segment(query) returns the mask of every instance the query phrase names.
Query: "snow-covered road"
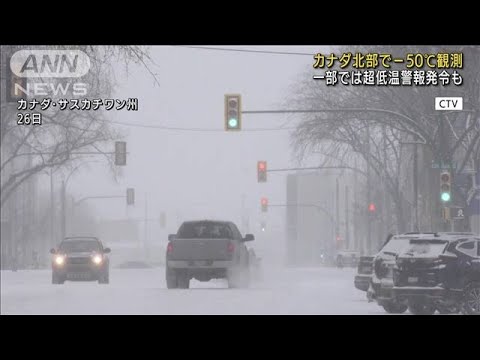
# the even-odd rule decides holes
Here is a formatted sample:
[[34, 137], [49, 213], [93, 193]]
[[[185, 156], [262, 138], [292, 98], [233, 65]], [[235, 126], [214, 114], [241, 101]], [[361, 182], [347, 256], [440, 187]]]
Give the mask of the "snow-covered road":
[[195, 281], [191, 281], [191, 288], [187, 290], [166, 290], [164, 268], [140, 269], [110, 269], [110, 285], [99, 285], [95, 282], [67, 282], [63, 285], [51, 285], [51, 272], [46, 270], [26, 270], [15, 272], [1, 271], [1, 314], [384, 314], [383, 309], [373, 303], [368, 303], [363, 292], [356, 290], [353, 285], [354, 269], [319, 268], [271, 269], [265, 273], [263, 281], [255, 283], [248, 289], [228, 289], [225, 281], [220, 280], [203, 283]]

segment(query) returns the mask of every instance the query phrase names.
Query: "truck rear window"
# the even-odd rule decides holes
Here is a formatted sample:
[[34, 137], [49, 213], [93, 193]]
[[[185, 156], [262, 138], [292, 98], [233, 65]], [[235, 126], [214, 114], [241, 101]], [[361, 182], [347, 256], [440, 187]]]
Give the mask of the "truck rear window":
[[228, 225], [221, 223], [196, 222], [194, 223], [184, 223], [180, 228], [177, 234], [177, 238], [190, 239], [197, 238], [204, 239], [208, 238], [219, 239], [233, 239], [233, 235]]

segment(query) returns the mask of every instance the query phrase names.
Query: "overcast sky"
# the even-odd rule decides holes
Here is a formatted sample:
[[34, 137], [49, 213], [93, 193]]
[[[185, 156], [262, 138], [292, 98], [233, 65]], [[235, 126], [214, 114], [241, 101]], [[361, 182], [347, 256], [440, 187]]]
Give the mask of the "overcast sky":
[[[149, 217], [159, 217], [161, 210], [166, 212], [169, 231], [174, 231], [179, 221], [194, 218], [213, 218], [231, 219], [239, 224], [242, 204], [242, 195], [245, 195], [244, 205], [254, 227], [260, 218], [260, 196], [267, 196], [271, 203], [284, 203], [286, 173], [269, 174], [268, 184], [258, 184], [256, 177], [256, 160], [267, 160], [269, 168], [278, 168], [293, 165], [289, 131], [240, 132], [228, 133], [224, 131], [224, 93], [238, 93], [242, 94], [243, 110], [263, 110], [283, 108], [293, 86], [305, 71], [312, 71], [313, 53], [325, 50], [322, 46], [280, 47], [262, 47], [246, 46], [237, 48], [311, 53], [312, 56], [284, 55], [219, 51], [165, 46], [151, 47], [151, 56], [157, 65], [152, 67], [160, 83], [156, 85], [147, 70], [140, 65], [130, 67], [130, 75], [125, 78], [122, 64], [117, 67], [117, 84], [115, 98], [124, 99], [131, 97], [139, 99], [139, 112], [118, 111], [112, 114], [112, 120], [141, 125], [161, 125], [169, 127], [215, 129], [220, 131], [210, 132], [170, 131], [159, 129], [116, 125], [126, 136], [128, 155], [127, 164], [117, 185], [103, 165], [91, 165], [78, 173], [69, 181], [68, 190], [76, 197], [103, 195], [123, 195], [128, 186], [136, 189], [136, 206], [128, 211], [130, 217], [144, 217], [146, 196], [148, 200]], [[280, 127], [290, 120], [295, 124], [295, 117], [282, 115], [247, 115], [243, 115], [243, 130]], [[119, 219], [126, 216], [125, 202], [122, 198], [110, 200], [95, 200], [89, 205], [95, 207], [98, 218]], [[272, 224], [281, 224], [285, 210], [268, 212], [268, 221]]]

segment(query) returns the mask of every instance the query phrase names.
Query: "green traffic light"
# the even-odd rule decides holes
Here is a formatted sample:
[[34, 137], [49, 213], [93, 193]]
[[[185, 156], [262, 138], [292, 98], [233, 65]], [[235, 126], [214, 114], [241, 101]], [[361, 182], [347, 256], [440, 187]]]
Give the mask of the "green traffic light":
[[450, 201], [451, 195], [450, 197], [450, 193], [446, 192], [442, 192], [444, 193], [441, 193], [441, 199], [443, 202], [447, 202]]
[[238, 126], [238, 120], [234, 118], [232, 118], [228, 120], [228, 127], [231, 128], [237, 128]]

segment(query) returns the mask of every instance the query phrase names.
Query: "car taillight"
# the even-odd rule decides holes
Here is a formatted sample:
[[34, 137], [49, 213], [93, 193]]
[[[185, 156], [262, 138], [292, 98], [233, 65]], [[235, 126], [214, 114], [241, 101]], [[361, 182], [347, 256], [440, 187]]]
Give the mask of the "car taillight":
[[235, 247], [233, 243], [231, 241], [228, 245], [227, 250], [228, 252], [232, 253], [235, 249]]
[[167, 246], [167, 253], [171, 253], [173, 250], [173, 245], [170, 241]]

